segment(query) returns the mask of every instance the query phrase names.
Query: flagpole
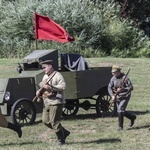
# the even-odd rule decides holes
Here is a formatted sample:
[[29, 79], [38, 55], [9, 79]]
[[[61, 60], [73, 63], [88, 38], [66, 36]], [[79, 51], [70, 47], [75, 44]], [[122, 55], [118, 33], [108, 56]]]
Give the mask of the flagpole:
[[35, 42], [36, 42], [36, 51], [38, 49], [38, 45], [37, 38]]
[[38, 45], [37, 36], [37, 23], [36, 25], [37, 22], [36, 9], [34, 11], [34, 24], [35, 36], [35, 43], [36, 51], [38, 49]]

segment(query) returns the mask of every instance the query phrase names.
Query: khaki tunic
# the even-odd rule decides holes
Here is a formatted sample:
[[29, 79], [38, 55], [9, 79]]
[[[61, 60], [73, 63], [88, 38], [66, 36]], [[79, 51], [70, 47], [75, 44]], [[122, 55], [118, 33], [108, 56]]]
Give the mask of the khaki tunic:
[[52, 91], [56, 93], [54, 96], [49, 97], [45, 97], [44, 95], [46, 95], [50, 94], [50, 93], [46, 91], [47, 92], [44, 92], [43, 97], [43, 101], [45, 106], [54, 105], [60, 104], [64, 104], [65, 102], [65, 91], [64, 93], [66, 86], [66, 84], [64, 79], [62, 75], [60, 75], [62, 74], [56, 71], [55, 71], [50, 75], [48, 76], [46, 73], [43, 78], [41, 84], [40, 82], [40, 87], [42, 87], [44, 83], [45, 84], [49, 79], [51, 80], [47, 83], [52, 87]]

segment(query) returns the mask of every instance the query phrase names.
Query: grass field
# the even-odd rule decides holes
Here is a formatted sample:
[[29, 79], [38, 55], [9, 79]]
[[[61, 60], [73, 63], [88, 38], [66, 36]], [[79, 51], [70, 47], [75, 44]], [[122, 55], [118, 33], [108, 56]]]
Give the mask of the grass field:
[[[150, 129], [149, 131], [150, 123], [150, 95], [149, 97], [150, 89], [150, 59], [146, 59], [118, 58], [92, 58], [86, 59], [90, 66], [110, 66], [114, 64], [119, 64], [124, 72], [127, 72], [128, 68], [132, 68], [131, 69], [129, 76], [132, 81], [134, 87], [134, 91], [132, 92], [132, 96], [127, 109], [133, 112], [138, 116], [135, 122], [135, 125], [131, 128], [128, 127], [129, 121], [125, 117], [124, 124], [124, 129], [121, 133], [117, 131], [117, 117], [109, 118], [97, 118], [95, 114], [96, 110], [90, 110], [86, 111], [81, 108], [75, 117], [65, 118], [62, 121], [63, 126], [70, 130], [71, 134], [66, 141], [66, 145], [59, 147], [56, 140], [55, 134], [41, 123], [41, 115], [39, 114], [34, 125], [30, 126], [26, 126], [22, 128], [23, 132], [23, 135], [21, 139], [18, 138], [16, 134], [12, 131], [7, 129], [1, 128], [0, 133], [0, 150], [61, 150], [59, 149], [66, 150], [150, 150]], [[0, 78], [9, 77], [13, 77], [18, 76], [16, 69], [17, 63], [22, 60], [16, 59], [0, 59]], [[10, 121], [10, 117], [6, 118]]]

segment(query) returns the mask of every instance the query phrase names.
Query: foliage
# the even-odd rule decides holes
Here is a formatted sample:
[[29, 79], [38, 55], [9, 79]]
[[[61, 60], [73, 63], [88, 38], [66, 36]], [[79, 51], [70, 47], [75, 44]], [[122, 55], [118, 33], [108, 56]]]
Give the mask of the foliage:
[[131, 18], [137, 22], [139, 23], [145, 20], [147, 18], [145, 17], [150, 17], [150, 1], [148, 0], [131, 0], [133, 1], [129, 0], [114, 0], [118, 2], [119, 2], [122, 8], [122, 16], [125, 17]]
[[48, 16], [56, 22], [65, 28], [70, 35], [75, 37], [75, 41], [71, 43], [64, 44], [56, 42], [52, 42], [38, 41], [38, 49], [49, 49], [53, 48], [58, 49], [62, 51], [73, 53], [80, 53], [86, 57], [97, 56], [102, 56], [111, 55], [117, 57], [139, 57], [143, 54], [139, 52], [142, 47], [138, 45], [143, 38], [143, 47], [147, 52], [150, 48], [147, 44], [147, 39], [144, 35], [144, 33], [139, 32], [139, 30], [134, 27], [132, 22], [127, 19], [120, 19], [120, 5], [117, 4], [112, 0], [101, 1], [97, 0], [92, 1], [90, 0], [83, 1], [79, 0], [61, 0], [57, 1], [53, 0], [37, 0], [39, 1], [31, 0], [27, 1], [21, 0], [9, 1], [11, 2], [0, 0], [1, 5], [0, 6], [0, 51], [1, 57], [22, 57], [26, 54], [32, 51], [36, 48], [35, 44], [33, 23], [34, 25], [33, 14], [35, 9], [37, 13]]

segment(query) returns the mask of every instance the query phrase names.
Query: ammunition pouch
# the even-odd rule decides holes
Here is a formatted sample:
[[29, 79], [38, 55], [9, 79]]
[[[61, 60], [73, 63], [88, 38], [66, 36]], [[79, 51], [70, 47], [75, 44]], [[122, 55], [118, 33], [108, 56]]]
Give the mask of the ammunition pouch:
[[57, 98], [61, 100], [63, 99], [62, 93], [61, 95], [59, 92], [57, 92], [56, 97]]

